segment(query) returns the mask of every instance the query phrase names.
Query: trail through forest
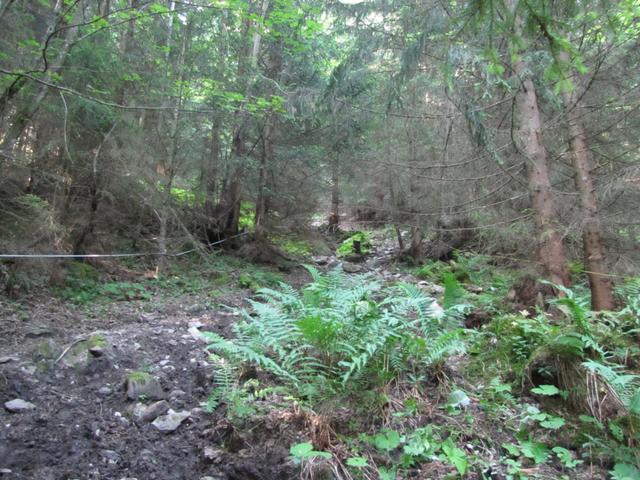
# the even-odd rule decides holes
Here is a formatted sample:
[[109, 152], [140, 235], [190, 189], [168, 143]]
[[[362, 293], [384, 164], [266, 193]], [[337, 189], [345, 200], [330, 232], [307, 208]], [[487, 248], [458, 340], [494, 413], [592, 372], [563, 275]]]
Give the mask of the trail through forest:
[[[308, 418], [293, 405], [284, 406], [272, 398], [257, 399], [266, 407], [272, 402], [270, 414], [256, 416], [241, 427], [229, 421], [223, 408], [210, 412], [205, 407], [220, 371], [204, 349], [207, 342], [202, 332], [208, 331], [233, 339], [233, 325], [241, 319], [238, 310], [254, 294], [244, 286], [228, 288], [213, 306], [206, 295], [196, 294], [139, 299], [131, 298], [79, 307], [46, 294], [36, 294], [19, 303], [2, 303], [2, 326], [6, 338], [0, 349], [0, 398], [15, 401], [13, 409], [7, 402], [0, 416], [3, 427], [0, 436], [0, 467], [7, 478], [48, 480], [67, 479], [137, 479], [266, 480], [299, 478], [299, 468], [290, 456], [290, 446], [304, 440], [311, 427]], [[366, 255], [351, 255], [352, 263], [328, 254], [313, 257], [322, 270], [340, 267], [354, 275], [367, 272], [384, 282], [410, 282], [439, 299], [445, 288], [418, 278], [393, 264], [393, 238], [386, 237]], [[419, 424], [432, 424], [458, 429], [459, 419], [438, 409], [442, 393], [435, 382], [424, 401], [431, 405], [418, 420]], [[476, 418], [486, 439], [509, 439], [498, 426], [485, 419], [483, 409], [476, 400], [465, 400], [465, 413]], [[436, 461], [411, 471], [412, 478], [443, 478], [452, 473], [452, 466]], [[466, 447], [487, 461], [489, 478], [502, 478], [501, 467], [492, 458], [493, 453], [474, 450], [472, 433]], [[296, 267], [284, 276], [286, 282], [299, 288], [311, 280], [304, 268]], [[463, 382], [459, 369], [465, 366], [453, 358], [447, 370], [448, 382]], [[244, 372], [242, 382], [256, 378], [267, 385], [273, 380], [252, 369]], [[488, 319], [472, 311], [467, 317], [470, 328], [480, 328]], [[313, 478], [335, 478], [330, 466], [317, 466]], [[334, 411], [333, 428], [340, 429], [353, 419]], [[556, 478], [560, 473], [547, 466], [534, 469], [545, 478]], [[232, 284], [246, 273], [240, 268], [225, 280]], [[469, 290], [481, 291], [481, 287], [470, 285]], [[587, 478], [601, 478], [593, 472]]]

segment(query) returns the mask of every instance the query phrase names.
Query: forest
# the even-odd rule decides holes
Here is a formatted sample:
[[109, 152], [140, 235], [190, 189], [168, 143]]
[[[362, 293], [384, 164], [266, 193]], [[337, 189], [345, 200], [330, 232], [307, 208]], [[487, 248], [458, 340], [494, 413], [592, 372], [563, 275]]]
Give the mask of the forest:
[[28, 480], [214, 480], [589, 479], [640, 480], [640, 214], [640, 0], [0, 0], [0, 459], [0, 478]]

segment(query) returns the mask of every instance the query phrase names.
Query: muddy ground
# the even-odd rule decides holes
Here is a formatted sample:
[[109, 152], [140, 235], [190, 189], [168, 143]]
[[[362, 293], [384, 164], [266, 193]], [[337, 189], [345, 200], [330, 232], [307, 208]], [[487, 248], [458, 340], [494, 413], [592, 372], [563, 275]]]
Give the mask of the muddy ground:
[[[300, 477], [300, 468], [289, 458], [289, 446], [308, 439], [309, 425], [292, 409], [271, 411], [238, 428], [225, 419], [224, 406], [209, 413], [204, 407], [215, 382], [215, 370], [207, 361], [206, 344], [199, 332], [211, 331], [228, 336], [239, 314], [233, 309], [245, 306], [254, 293], [233, 283], [214, 304], [203, 294], [164, 295], [160, 292], [146, 300], [116, 301], [112, 299], [85, 306], [75, 306], [44, 290], [13, 300], [0, 297], [0, 405], [19, 398], [33, 407], [16, 414], [0, 407], [0, 478], [40, 480], [98, 479], [103, 480], [286, 480]], [[494, 471], [469, 473], [468, 478], [507, 478], [489, 445], [504, 440], [501, 426], [487, 421], [479, 405], [473, 401], [468, 411], [480, 425], [485, 423], [487, 452], [484, 456]], [[376, 255], [364, 263], [344, 263], [344, 271], [375, 271], [386, 280], [418, 280], [385, 266], [392, 257], [393, 247], [379, 248]], [[412, 479], [443, 478], [454, 471], [452, 466], [435, 460], [410, 473]], [[132, 374], [156, 379], [160, 388], [130, 398], [127, 383]], [[310, 279], [304, 268], [294, 268], [285, 275], [285, 281], [299, 288]], [[432, 413], [423, 419], [425, 424], [457, 421], [438, 412], [438, 399], [434, 397]], [[585, 468], [569, 478], [605, 478], [603, 471]], [[560, 472], [548, 465], [536, 470], [540, 478], [560, 478]], [[181, 417], [168, 427], [159, 420], [174, 419], [169, 408]], [[334, 257], [319, 262], [327, 269], [336, 261]], [[472, 442], [478, 434], [470, 432], [467, 441]], [[450, 366], [455, 370], [456, 362], [453, 358]]]
[[[258, 425], [251, 431], [239, 434], [225, 421], [221, 413], [206, 413], [202, 407], [211, 390], [214, 372], [206, 361], [205, 343], [197, 336], [200, 329], [226, 334], [237, 317], [229, 309], [212, 310], [195, 295], [141, 302], [111, 302], [93, 308], [75, 307], [49, 295], [41, 294], [23, 298], [18, 302], [2, 299], [0, 305], [0, 327], [3, 333], [0, 348], [0, 404], [19, 398], [36, 406], [22, 413], [11, 413], [4, 408], [0, 410], [0, 478], [40, 480], [85, 479], [217, 479], [286, 479], [295, 476], [278, 425]], [[159, 431], [150, 421], [136, 421], [134, 412], [137, 402], [127, 398], [125, 383], [131, 371], [147, 373], [159, 380], [162, 391], [160, 395], [175, 412], [188, 412], [188, 417], [172, 432]], [[241, 306], [251, 291], [239, 289], [224, 299], [224, 305]], [[148, 403], [160, 399], [143, 397]]]

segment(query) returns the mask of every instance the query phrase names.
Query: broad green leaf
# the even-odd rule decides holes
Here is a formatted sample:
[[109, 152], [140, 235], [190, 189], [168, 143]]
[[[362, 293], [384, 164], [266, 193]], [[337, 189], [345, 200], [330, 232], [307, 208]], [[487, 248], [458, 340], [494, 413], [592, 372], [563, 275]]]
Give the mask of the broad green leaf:
[[393, 450], [399, 446], [401, 442], [400, 436], [398, 432], [394, 430], [386, 430], [375, 435], [373, 439], [375, 447], [380, 450], [387, 451]]
[[346, 464], [349, 466], [356, 467], [365, 467], [368, 465], [368, 461], [366, 458], [357, 456], [358, 457], [351, 457], [346, 460]]
[[548, 429], [558, 429], [565, 425], [565, 421], [563, 418], [555, 416], [548, 416], [548, 418], [540, 423], [541, 426]]
[[625, 463], [617, 463], [614, 467], [613, 471], [608, 472], [612, 475], [612, 480], [636, 480], [640, 478], [640, 470], [633, 465]]
[[543, 463], [547, 460], [549, 453], [548, 449], [546, 445], [542, 443], [533, 441], [525, 441], [521, 443], [521, 449], [524, 456], [533, 460], [535, 464], [539, 464]]
[[560, 393], [560, 389], [553, 385], [542, 385], [540, 386], [532, 389], [531, 391], [534, 393], [541, 395], [550, 396], [557, 395]]
[[632, 414], [640, 416], [640, 388], [638, 388], [633, 396], [630, 401], [629, 406], [629, 410]]
[[466, 472], [468, 464], [465, 452], [454, 444], [451, 438], [448, 438], [442, 445], [442, 449], [444, 453], [449, 461], [458, 471], [463, 476]]

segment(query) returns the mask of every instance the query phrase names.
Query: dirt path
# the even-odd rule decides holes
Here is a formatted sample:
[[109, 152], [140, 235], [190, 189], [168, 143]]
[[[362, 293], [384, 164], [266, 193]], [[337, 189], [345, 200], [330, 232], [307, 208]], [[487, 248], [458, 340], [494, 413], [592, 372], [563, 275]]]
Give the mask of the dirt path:
[[[0, 404], [20, 398], [34, 407], [19, 414], [0, 409], [0, 478], [43, 480], [74, 479], [265, 479], [290, 478], [291, 470], [286, 461], [287, 450], [261, 446], [249, 449], [245, 440], [234, 432], [220, 414], [206, 413], [202, 407], [211, 389], [213, 372], [206, 360], [203, 341], [197, 338], [199, 329], [222, 333], [227, 331], [236, 318], [233, 313], [221, 310], [209, 311], [199, 303], [196, 296], [161, 303], [118, 302], [100, 310], [82, 311], [50, 298], [41, 297], [21, 304], [2, 302], [2, 326], [5, 335], [0, 350]], [[131, 372], [146, 374], [158, 379], [164, 406], [188, 416], [171, 432], [160, 431], [149, 419], [136, 421], [136, 401], [127, 398], [125, 383]], [[248, 291], [240, 291], [224, 303], [239, 305]], [[150, 403], [161, 398], [146, 398]], [[270, 447], [266, 433], [265, 446]]]

